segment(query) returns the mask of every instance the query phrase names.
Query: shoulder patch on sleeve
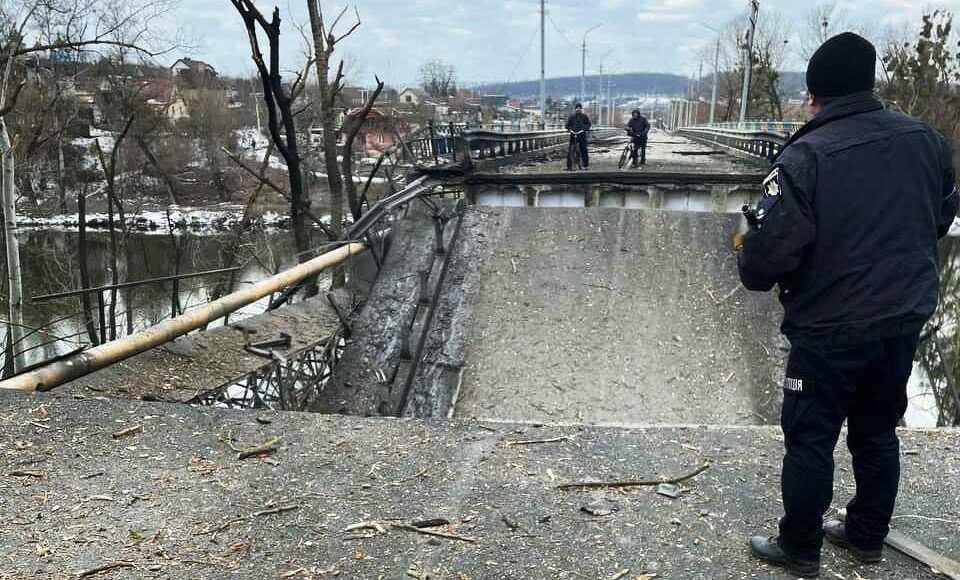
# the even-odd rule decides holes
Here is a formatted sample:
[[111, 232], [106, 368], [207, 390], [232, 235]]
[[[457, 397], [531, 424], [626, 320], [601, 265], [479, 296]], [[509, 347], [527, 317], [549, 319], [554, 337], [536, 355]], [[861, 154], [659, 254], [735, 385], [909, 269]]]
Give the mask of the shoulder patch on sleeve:
[[778, 197], [781, 195], [780, 174], [780, 168], [776, 167], [771, 172], [763, 181], [764, 196], [769, 197]]

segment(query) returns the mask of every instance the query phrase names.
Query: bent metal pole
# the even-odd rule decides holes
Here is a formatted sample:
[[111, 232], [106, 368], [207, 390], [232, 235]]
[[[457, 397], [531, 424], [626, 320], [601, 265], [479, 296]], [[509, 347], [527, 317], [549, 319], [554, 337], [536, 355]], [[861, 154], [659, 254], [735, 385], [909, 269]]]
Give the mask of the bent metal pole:
[[153, 348], [157, 347], [269, 295], [294, 285], [329, 268], [339, 265], [366, 248], [363, 243], [350, 243], [244, 289], [228, 295], [187, 313], [121, 339], [98, 346], [68, 358], [0, 382], [0, 390], [33, 391], [43, 391], [50, 390], [70, 381]]

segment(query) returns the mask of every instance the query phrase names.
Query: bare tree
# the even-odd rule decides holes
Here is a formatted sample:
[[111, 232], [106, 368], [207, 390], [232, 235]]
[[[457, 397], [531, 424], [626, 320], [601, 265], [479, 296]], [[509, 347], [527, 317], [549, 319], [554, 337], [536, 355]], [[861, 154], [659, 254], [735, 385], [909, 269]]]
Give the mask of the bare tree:
[[[286, 162], [290, 189], [291, 220], [297, 251], [302, 257], [309, 248], [309, 240], [304, 217], [308, 204], [305, 194], [302, 170], [302, 162], [298, 145], [296, 125], [292, 108], [294, 100], [290, 88], [283, 82], [280, 65], [280, 45], [281, 21], [279, 9], [275, 8], [268, 21], [251, 0], [229, 0], [243, 19], [250, 43], [252, 55], [264, 90], [264, 98], [268, 119], [268, 126], [272, 141]], [[269, 65], [261, 48], [260, 34], [267, 38]], [[294, 87], [303, 82], [303, 75], [298, 75]]]
[[[338, 26], [350, 6], [345, 6], [328, 28], [325, 23], [320, 0], [307, 0], [320, 96], [320, 115], [323, 131], [323, 141], [324, 157], [330, 193], [331, 235], [338, 239], [342, 236], [343, 208], [343, 178], [337, 160], [337, 131], [335, 113], [336, 100], [343, 88], [344, 76], [344, 61], [341, 60], [332, 81], [330, 79], [330, 64], [337, 45], [356, 31], [361, 24], [359, 13], [355, 8], [355, 21], [342, 35], [336, 32]], [[338, 287], [344, 285], [345, 279], [343, 271], [338, 268], [333, 275], [333, 286]]]
[[457, 74], [454, 66], [438, 59], [434, 59], [426, 62], [420, 68], [420, 73], [421, 85], [424, 91], [431, 96], [437, 98], [444, 98], [456, 94], [457, 90]]
[[754, 58], [753, 85], [750, 92], [750, 101], [748, 111], [753, 111], [753, 116], [780, 121], [783, 117], [782, 103], [784, 99], [782, 88], [782, 74], [786, 58], [790, 32], [789, 27], [779, 14], [768, 12], [759, 22], [754, 41]]
[[[95, 50], [103, 46], [121, 47], [152, 55], [160, 51], [150, 49], [152, 42], [148, 24], [170, 8], [173, 0], [135, 0], [120, 2], [108, 0], [3, 0], [0, 4], [0, 56], [5, 60], [0, 85], [0, 156], [2, 160], [2, 201], [8, 269], [9, 306], [14, 344], [22, 342], [22, 276], [16, 234], [15, 186], [16, 178], [14, 153], [6, 117], [16, 106], [25, 82], [14, 82], [18, 65], [24, 58], [34, 55]], [[28, 34], [36, 39], [31, 45], [25, 41]], [[17, 367], [22, 366], [22, 360], [16, 360]]]
[[384, 82], [377, 78], [377, 87], [371, 94], [362, 110], [353, 116], [348, 116], [341, 131], [345, 134], [345, 142], [343, 154], [343, 173], [346, 177], [347, 195], [353, 219], [359, 220], [361, 212], [361, 203], [356, 192], [356, 185], [353, 178], [352, 160], [353, 154], [353, 145], [358, 133], [362, 127], [384, 87]]

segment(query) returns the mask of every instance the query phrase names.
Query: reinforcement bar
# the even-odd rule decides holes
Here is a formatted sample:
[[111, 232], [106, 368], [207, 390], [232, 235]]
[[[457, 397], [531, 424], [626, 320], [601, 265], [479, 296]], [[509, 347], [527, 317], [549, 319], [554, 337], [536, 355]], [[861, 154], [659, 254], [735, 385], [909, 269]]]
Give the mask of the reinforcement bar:
[[0, 390], [30, 391], [48, 391], [70, 381], [159, 346], [265, 297], [298, 283], [327, 269], [341, 264], [351, 257], [365, 250], [365, 244], [353, 242], [331, 251], [242, 290], [228, 295], [182, 315], [121, 339], [104, 344], [62, 360], [0, 382]]

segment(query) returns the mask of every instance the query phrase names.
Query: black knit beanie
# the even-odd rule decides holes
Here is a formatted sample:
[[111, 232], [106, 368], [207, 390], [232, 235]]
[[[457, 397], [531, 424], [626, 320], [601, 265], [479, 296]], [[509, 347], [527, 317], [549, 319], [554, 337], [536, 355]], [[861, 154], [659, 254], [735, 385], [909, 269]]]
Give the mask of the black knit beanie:
[[806, 73], [806, 81], [809, 92], [818, 97], [839, 97], [859, 92], [872, 90], [875, 85], [876, 49], [867, 39], [850, 32], [846, 32], [831, 38], [821, 45], [811, 58]]

